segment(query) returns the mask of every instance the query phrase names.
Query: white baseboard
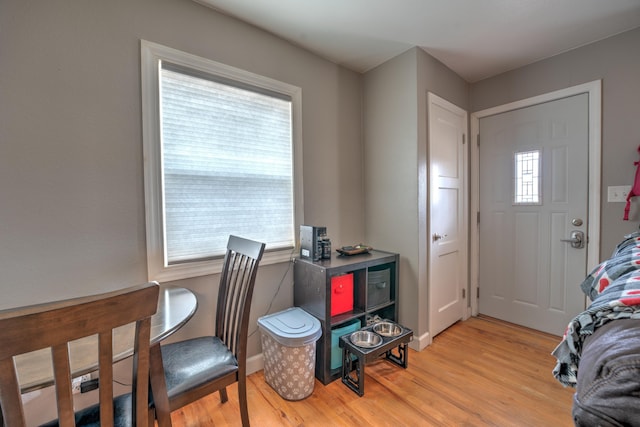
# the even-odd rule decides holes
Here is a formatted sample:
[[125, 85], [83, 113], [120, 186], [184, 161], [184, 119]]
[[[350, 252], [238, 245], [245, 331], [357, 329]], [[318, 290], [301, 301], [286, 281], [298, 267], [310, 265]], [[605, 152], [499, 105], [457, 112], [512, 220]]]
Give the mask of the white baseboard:
[[421, 351], [425, 348], [430, 345], [432, 341], [431, 338], [430, 334], [428, 332], [418, 337], [414, 337], [412, 341], [410, 342], [409, 347], [417, 351]]
[[254, 373], [263, 369], [264, 369], [264, 361], [263, 354], [261, 353], [259, 354], [251, 357], [247, 359], [247, 375]]

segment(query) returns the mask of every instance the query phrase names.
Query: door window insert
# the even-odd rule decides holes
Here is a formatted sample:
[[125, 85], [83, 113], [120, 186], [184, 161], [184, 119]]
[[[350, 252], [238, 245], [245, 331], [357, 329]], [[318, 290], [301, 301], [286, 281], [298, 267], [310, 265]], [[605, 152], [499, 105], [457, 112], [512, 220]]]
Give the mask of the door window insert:
[[519, 152], [515, 153], [514, 160], [514, 197], [513, 201], [515, 205], [537, 205], [541, 204], [541, 195], [540, 150], [533, 150], [531, 151]]

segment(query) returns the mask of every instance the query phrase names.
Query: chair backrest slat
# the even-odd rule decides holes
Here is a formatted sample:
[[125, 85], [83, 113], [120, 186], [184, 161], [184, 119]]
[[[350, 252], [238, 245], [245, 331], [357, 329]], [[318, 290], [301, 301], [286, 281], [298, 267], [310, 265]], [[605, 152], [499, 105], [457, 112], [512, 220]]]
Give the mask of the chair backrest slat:
[[257, 271], [257, 267], [264, 252], [265, 244], [245, 239], [235, 236], [230, 236], [224, 261], [223, 269], [220, 280], [216, 319], [216, 334], [228, 347], [238, 359], [239, 364], [244, 365], [240, 360], [245, 358], [248, 325], [250, 308]]
[[159, 289], [157, 282], [149, 283], [104, 294], [8, 310], [0, 311], [0, 398], [0, 402], [6, 427], [24, 427], [25, 419], [13, 356], [45, 348], [51, 348], [59, 422], [62, 427], [75, 426], [68, 343], [87, 336], [98, 335], [98, 354], [99, 360], [101, 419], [102, 425], [113, 425], [113, 372], [112, 329], [131, 323], [136, 323], [134, 377], [136, 381], [134, 395], [143, 410], [138, 410], [138, 425], [146, 425], [148, 414], [149, 347], [150, 317], [156, 312]]
[[[136, 420], [136, 426], [145, 426], [148, 420], [148, 409], [149, 399], [148, 401], [150, 362], [150, 333], [151, 327], [150, 322], [150, 318], [146, 318], [137, 322], [136, 327], [137, 333], [135, 337], [133, 363], [133, 371], [138, 374], [134, 375], [132, 384], [133, 400], [133, 409], [132, 419]], [[146, 376], [139, 375], [140, 372], [147, 372]]]
[[99, 334], [99, 347], [98, 351], [99, 367], [99, 385], [100, 417], [102, 422], [109, 423], [105, 425], [113, 424], [113, 366], [112, 362], [113, 346], [113, 334], [112, 329]]
[[70, 367], [68, 346], [67, 342], [63, 342], [52, 347], [51, 350], [54, 373], [58, 415], [61, 427], [75, 426], [71, 379], [71, 371]]
[[[18, 426], [24, 424], [24, 414], [18, 381], [13, 360], [12, 358], [0, 359], [0, 404], [2, 405], [5, 425], [8, 426], [16, 425]], [[5, 407], [10, 408], [16, 408], [10, 412], [4, 409]]]

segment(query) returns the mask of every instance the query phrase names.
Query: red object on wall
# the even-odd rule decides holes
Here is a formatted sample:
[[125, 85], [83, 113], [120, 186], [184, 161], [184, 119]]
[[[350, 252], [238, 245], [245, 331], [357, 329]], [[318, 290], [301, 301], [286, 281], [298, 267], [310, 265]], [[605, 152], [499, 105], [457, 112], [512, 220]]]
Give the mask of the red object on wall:
[[331, 316], [333, 316], [353, 310], [353, 273], [348, 273], [343, 275], [335, 276], [331, 278]]
[[[630, 203], [630, 199], [636, 196], [640, 196], [640, 161], [638, 162], [634, 162], [634, 165], [637, 167], [633, 184], [631, 190], [628, 194], [625, 207], [624, 212], [623, 220], [629, 220]], [[638, 150], [640, 154], [640, 147], [639, 145]]]

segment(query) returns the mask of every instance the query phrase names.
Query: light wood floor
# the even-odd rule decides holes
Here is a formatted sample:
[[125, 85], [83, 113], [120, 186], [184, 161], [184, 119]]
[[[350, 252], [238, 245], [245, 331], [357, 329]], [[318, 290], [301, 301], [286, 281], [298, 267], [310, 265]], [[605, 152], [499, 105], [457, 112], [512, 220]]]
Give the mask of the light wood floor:
[[[381, 359], [366, 366], [365, 395], [360, 397], [346, 387], [339, 379], [326, 386], [317, 380], [313, 394], [306, 399], [294, 402], [286, 401], [265, 383], [262, 371], [253, 374], [248, 377], [249, 412], [252, 426], [498, 426], [572, 426], [571, 407], [573, 389], [562, 387], [551, 374], [555, 360], [550, 354], [561, 338], [483, 317], [458, 323], [434, 338], [433, 344], [421, 352], [409, 351], [409, 367], [405, 370]], [[229, 389], [229, 402], [220, 405], [217, 393], [173, 413], [172, 419], [174, 427], [210, 426], [240, 426], [236, 386]]]

